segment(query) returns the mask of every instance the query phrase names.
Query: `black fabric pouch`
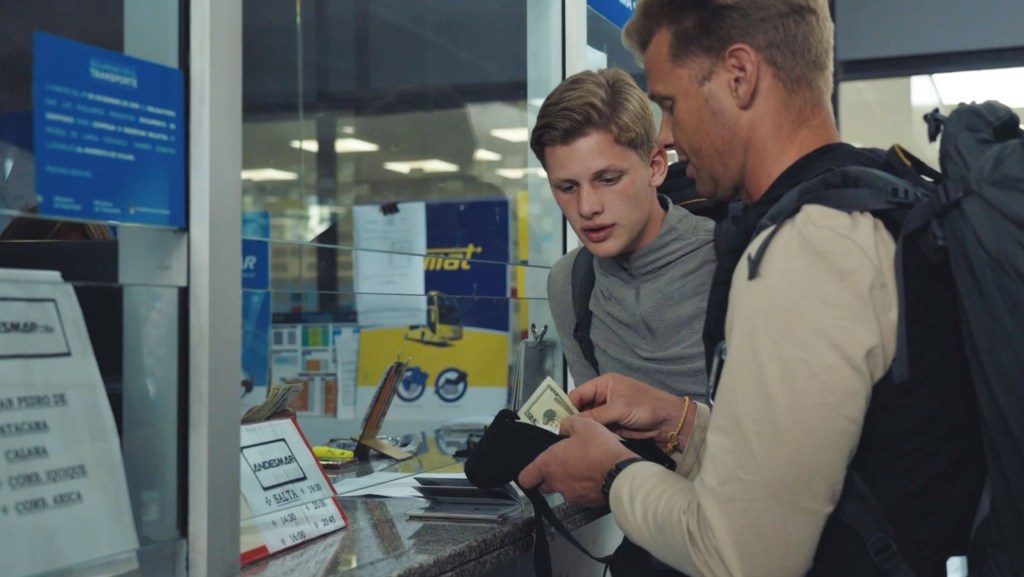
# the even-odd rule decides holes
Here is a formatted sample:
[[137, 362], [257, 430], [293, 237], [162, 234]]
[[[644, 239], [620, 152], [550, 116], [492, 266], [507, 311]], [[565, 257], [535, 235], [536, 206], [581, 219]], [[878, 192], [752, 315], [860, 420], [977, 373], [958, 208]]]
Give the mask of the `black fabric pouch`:
[[[518, 474], [542, 452], [563, 438], [558, 435], [520, 420], [515, 412], [505, 409], [498, 413], [469, 455], [464, 467], [467, 478], [473, 485], [482, 488], [492, 488], [516, 481]], [[534, 563], [537, 577], [550, 577], [552, 573], [547, 539], [543, 522], [545, 518], [554, 529], [581, 551], [596, 561], [607, 564], [614, 577], [635, 577], [657, 575], [683, 575], [661, 564], [645, 550], [625, 538], [614, 554], [602, 557], [594, 556], [581, 545], [554, 515], [544, 497], [535, 489], [522, 489], [534, 507], [535, 530], [534, 545]], [[651, 440], [623, 440], [625, 446], [645, 459], [673, 469], [676, 464]]]

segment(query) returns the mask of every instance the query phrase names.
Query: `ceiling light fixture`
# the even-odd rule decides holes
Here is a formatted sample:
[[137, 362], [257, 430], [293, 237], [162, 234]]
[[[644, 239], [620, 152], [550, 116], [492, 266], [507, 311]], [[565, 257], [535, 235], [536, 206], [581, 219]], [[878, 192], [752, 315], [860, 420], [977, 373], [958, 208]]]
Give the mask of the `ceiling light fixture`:
[[414, 171], [420, 171], [426, 173], [447, 173], [459, 171], [459, 166], [439, 159], [426, 159], [422, 160], [384, 162], [383, 165], [387, 170], [404, 174], [409, 174]]
[[[334, 145], [335, 152], [339, 154], [345, 153], [364, 152], [371, 152], [379, 150], [379, 145], [370, 142], [354, 138], [337, 138]], [[314, 153], [318, 152], [319, 148], [317, 140], [309, 139], [303, 140], [293, 140], [288, 143], [291, 147]]]
[[501, 128], [493, 129], [489, 131], [491, 135], [497, 138], [511, 142], [517, 143], [522, 142], [526, 142], [529, 138], [528, 128], [524, 127], [518, 127], [516, 128]]
[[246, 169], [241, 171], [241, 177], [243, 180], [258, 181], [285, 181], [298, 179], [298, 174], [292, 172], [269, 168], [259, 168], [257, 169]]
[[474, 151], [474, 160], [481, 161], [499, 161], [504, 157], [500, 154], [489, 150], [479, 148]]
[[547, 175], [543, 168], [537, 167], [535, 168], [500, 168], [495, 170], [495, 173], [499, 176], [509, 179], [520, 179], [530, 174], [535, 174], [542, 178], [546, 178]]

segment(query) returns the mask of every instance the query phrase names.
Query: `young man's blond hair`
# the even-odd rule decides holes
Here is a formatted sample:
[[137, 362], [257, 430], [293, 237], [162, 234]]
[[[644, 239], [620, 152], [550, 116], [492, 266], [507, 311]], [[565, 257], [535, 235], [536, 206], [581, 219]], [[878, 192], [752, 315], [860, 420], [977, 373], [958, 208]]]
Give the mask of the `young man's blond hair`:
[[619, 69], [606, 69], [598, 71], [584, 71], [567, 78], [547, 97], [539, 112], [530, 140], [531, 148], [543, 166], [545, 166], [545, 151], [548, 147], [566, 145], [592, 132], [603, 131], [610, 133], [616, 143], [635, 152], [642, 158], [647, 157], [656, 146], [654, 119], [645, 94], [627, 73]]

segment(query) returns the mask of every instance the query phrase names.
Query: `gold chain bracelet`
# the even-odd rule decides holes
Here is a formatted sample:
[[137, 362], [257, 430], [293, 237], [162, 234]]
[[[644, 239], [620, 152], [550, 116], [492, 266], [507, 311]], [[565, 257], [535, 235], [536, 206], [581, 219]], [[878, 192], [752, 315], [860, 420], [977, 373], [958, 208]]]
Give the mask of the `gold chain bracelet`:
[[678, 443], [678, 436], [684, 425], [687, 415], [690, 401], [688, 396], [684, 398], [684, 407], [682, 412], [682, 416], [675, 430], [668, 435], [668, 440], [664, 449], [663, 449], [665, 453], [670, 455], [675, 449]]

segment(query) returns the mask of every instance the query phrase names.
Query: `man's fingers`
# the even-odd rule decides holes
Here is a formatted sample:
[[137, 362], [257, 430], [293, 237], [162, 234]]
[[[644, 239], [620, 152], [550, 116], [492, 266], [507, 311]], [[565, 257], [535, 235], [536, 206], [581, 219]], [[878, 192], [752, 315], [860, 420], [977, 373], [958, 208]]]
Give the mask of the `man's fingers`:
[[529, 489], [537, 487], [543, 480], [543, 476], [538, 461], [536, 459], [521, 471], [518, 477], [518, 482], [521, 487], [525, 489]]
[[574, 389], [568, 393], [568, 397], [577, 409], [581, 409], [594, 404], [596, 395], [596, 387], [583, 385]]
[[614, 411], [610, 409], [608, 405], [604, 405], [579, 413], [578, 416], [590, 419], [601, 424], [607, 425], [617, 423], [619, 419], [619, 415]]
[[576, 428], [576, 424], [575, 423], [579, 415], [575, 415], [564, 418], [561, 422], [560, 425], [560, 435], [564, 437], [571, 437]]

